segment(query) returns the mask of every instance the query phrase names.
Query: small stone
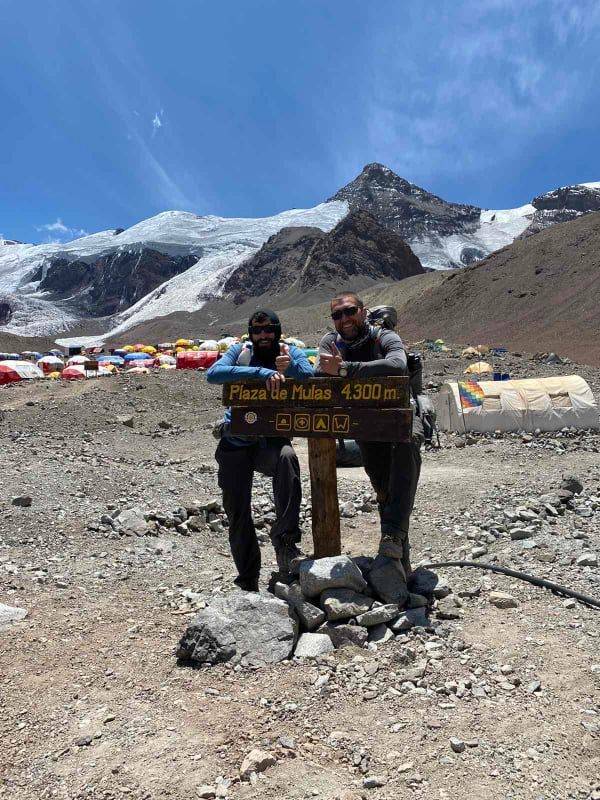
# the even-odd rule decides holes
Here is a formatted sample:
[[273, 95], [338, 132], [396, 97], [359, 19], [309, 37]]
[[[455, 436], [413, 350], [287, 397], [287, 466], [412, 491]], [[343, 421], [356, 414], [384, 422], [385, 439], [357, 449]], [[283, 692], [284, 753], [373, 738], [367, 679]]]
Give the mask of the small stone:
[[571, 492], [574, 494], [580, 494], [583, 490], [583, 485], [580, 479], [573, 475], [564, 475], [561, 483], [560, 488]]
[[527, 692], [531, 694], [535, 693], [541, 690], [541, 683], [539, 680], [537, 680], [531, 681], [527, 687]]
[[13, 506], [22, 507], [26, 508], [27, 507], [31, 507], [32, 503], [32, 497], [27, 495], [21, 496], [16, 496], [12, 498], [11, 502]]
[[23, 608], [10, 606], [0, 603], [0, 628], [13, 622], [19, 621], [23, 619], [28, 615], [28, 611]]
[[335, 649], [331, 639], [327, 634], [313, 633], [304, 633], [299, 638], [294, 655], [297, 657], [315, 657], [329, 653]]
[[514, 597], [507, 593], [498, 591], [492, 591], [489, 596], [489, 602], [496, 607], [502, 609], [516, 608], [519, 604], [517, 600]]
[[172, 423], [168, 421], [163, 419], [158, 422], [158, 426], [160, 429], [167, 430], [171, 429], [173, 427]]
[[598, 566], [598, 558], [596, 554], [591, 552], [581, 554], [576, 560], [576, 566], [590, 566], [594, 567]]
[[134, 427], [134, 416], [125, 416], [121, 415], [117, 417], [117, 422], [120, 424], [130, 428]]
[[214, 787], [209, 785], [201, 785], [196, 788], [196, 796], [204, 800], [211, 800], [216, 797], [216, 795]]
[[510, 529], [509, 533], [511, 540], [516, 541], [530, 538], [535, 532], [533, 528], [529, 527], [519, 527], [519, 528]]
[[394, 638], [394, 634], [385, 623], [380, 623], [382, 624], [375, 625], [369, 628], [369, 632], [368, 641], [378, 644], [383, 644]]
[[257, 749], [252, 749], [245, 757], [240, 768], [240, 779], [249, 781], [251, 773], [259, 773], [276, 764], [278, 760], [270, 753]]
[[444, 598], [437, 603], [436, 613], [439, 619], [448, 620], [452, 620], [459, 619], [461, 615], [460, 612], [460, 600], [454, 596], [449, 596]]
[[425, 607], [419, 607], [405, 610], [395, 621], [391, 623], [391, 628], [396, 634], [409, 630], [414, 627], [428, 627], [430, 623], [428, 619]]
[[456, 737], [451, 737], [449, 741], [451, 749], [456, 753], [461, 753], [465, 751], [466, 745], [464, 741]]
[[86, 735], [78, 738], [75, 741], [75, 745], [78, 747], [86, 747], [91, 745], [94, 737], [90, 735]]
[[387, 785], [387, 778], [384, 776], [368, 776], [363, 779], [363, 787], [366, 789], [372, 789], [381, 787]]

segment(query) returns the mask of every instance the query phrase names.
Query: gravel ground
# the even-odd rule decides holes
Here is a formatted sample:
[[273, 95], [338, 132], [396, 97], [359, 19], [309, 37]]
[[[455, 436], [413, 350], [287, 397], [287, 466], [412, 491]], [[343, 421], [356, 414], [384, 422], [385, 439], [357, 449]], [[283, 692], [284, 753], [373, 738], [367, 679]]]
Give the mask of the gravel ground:
[[[404, 634], [376, 650], [345, 648], [324, 657], [255, 669], [225, 666], [194, 670], [177, 665], [173, 651], [194, 609], [194, 593], [228, 591], [235, 575], [218, 509], [197, 531], [171, 525], [168, 518], [180, 507], [219, 501], [210, 428], [220, 412], [219, 392], [196, 373], [178, 372], [73, 383], [22, 384], [0, 390], [0, 603], [27, 609], [28, 617], [0, 628], [0, 796], [15, 798], [243, 798], [483, 798], [600, 798], [599, 616], [594, 610], [513, 579], [477, 570], [440, 569], [440, 597], [431, 612], [431, 629]], [[522, 569], [600, 598], [600, 434], [475, 437], [471, 446], [456, 448], [457, 436], [442, 436], [442, 449], [427, 451], [413, 519], [413, 561], [470, 558]], [[343, 549], [351, 555], [373, 554], [379, 537], [374, 511], [356, 512], [342, 519]], [[547, 365], [514, 355], [506, 356], [503, 369], [516, 376], [578, 372], [600, 393], [600, 371], [574, 365]], [[163, 515], [149, 535], [120, 535], [105, 518], [133, 507]], [[339, 470], [341, 502], [361, 507], [371, 491], [362, 469]], [[438, 353], [426, 361], [426, 380], [435, 384], [461, 373], [468, 362]], [[584, 486], [554, 517], [539, 497], [557, 492], [564, 476], [575, 474]], [[241, 761], [256, 747], [277, 759], [251, 782], [239, 780]], [[257, 516], [270, 517], [268, 483], [260, 480], [255, 498]], [[268, 538], [263, 534], [263, 585], [275, 563]], [[493, 605], [494, 591], [511, 595], [508, 609]], [[296, 442], [306, 476], [306, 441]], [[32, 497], [31, 506], [12, 505], [15, 497]], [[311, 551], [308, 524], [304, 550]]]

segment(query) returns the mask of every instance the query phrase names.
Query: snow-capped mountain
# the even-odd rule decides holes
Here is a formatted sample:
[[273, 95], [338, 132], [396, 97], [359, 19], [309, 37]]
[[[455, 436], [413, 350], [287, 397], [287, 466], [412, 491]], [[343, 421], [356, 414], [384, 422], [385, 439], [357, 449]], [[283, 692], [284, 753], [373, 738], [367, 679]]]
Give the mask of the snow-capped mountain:
[[[50, 335], [74, 326], [84, 315], [82, 311], [88, 298], [89, 284], [81, 287], [82, 267], [109, 263], [110, 258], [134, 256], [138, 269], [149, 251], [176, 259], [194, 257], [192, 266], [160, 284], [131, 306], [107, 320], [107, 332], [118, 333], [146, 320], [173, 312], [198, 310], [209, 296], [218, 296], [222, 284], [237, 265], [256, 252], [271, 235], [288, 226], [313, 226], [327, 232], [348, 213], [348, 205], [342, 202], [322, 204], [312, 209], [287, 211], [274, 216], [260, 219], [230, 219], [211, 216], [200, 217], [190, 213], [174, 211], [164, 212], [122, 232], [106, 231], [62, 244], [38, 245], [15, 245], [0, 249], [0, 325], [6, 332], [32, 336]], [[61, 274], [62, 296], [57, 296], [57, 282], [49, 280], [57, 268]], [[70, 263], [73, 268], [73, 285], [62, 281], [65, 269]]]
[[220, 297], [237, 269], [258, 252], [269, 238], [284, 228], [315, 228], [328, 233], [350, 212], [367, 211], [381, 225], [391, 229], [408, 243], [425, 268], [444, 269], [470, 264], [513, 242], [516, 238], [600, 208], [600, 182], [560, 188], [537, 197], [530, 203], [515, 209], [489, 210], [448, 202], [407, 181], [381, 164], [368, 164], [359, 175], [327, 201], [311, 209], [288, 211], [261, 219], [232, 219], [173, 211], [165, 212], [128, 228], [101, 232], [63, 244], [28, 245], [0, 239], [0, 331], [31, 336], [62, 334], [88, 320], [95, 320], [95, 329], [102, 328], [106, 336], [124, 332], [141, 322], [176, 312], [200, 310], [208, 299]]

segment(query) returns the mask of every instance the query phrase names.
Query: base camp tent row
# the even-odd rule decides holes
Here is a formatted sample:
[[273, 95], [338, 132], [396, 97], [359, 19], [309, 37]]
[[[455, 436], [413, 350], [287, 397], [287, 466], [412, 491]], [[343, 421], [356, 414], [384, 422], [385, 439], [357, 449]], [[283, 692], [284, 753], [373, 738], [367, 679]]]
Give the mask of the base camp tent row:
[[480, 404], [470, 408], [462, 408], [458, 384], [449, 382], [443, 385], [434, 400], [437, 416], [437, 423], [440, 430], [461, 432], [465, 430], [473, 432], [559, 430], [564, 427], [589, 428], [600, 428], [599, 411], [590, 388], [584, 379], [576, 375], [544, 378], [501, 381], [478, 381], [483, 394]]

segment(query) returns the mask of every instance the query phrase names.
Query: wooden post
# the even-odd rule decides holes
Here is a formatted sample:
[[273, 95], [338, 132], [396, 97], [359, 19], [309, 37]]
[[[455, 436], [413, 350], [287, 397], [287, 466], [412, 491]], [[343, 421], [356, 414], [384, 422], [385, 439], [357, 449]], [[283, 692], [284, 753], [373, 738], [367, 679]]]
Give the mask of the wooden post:
[[340, 555], [341, 551], [340, 521], [337, 491], [336, 458], [336, 440], [332, 438], [308, 438], [309, 463], [311, 482], [312, 506], [312, 529], [315, 558]]

